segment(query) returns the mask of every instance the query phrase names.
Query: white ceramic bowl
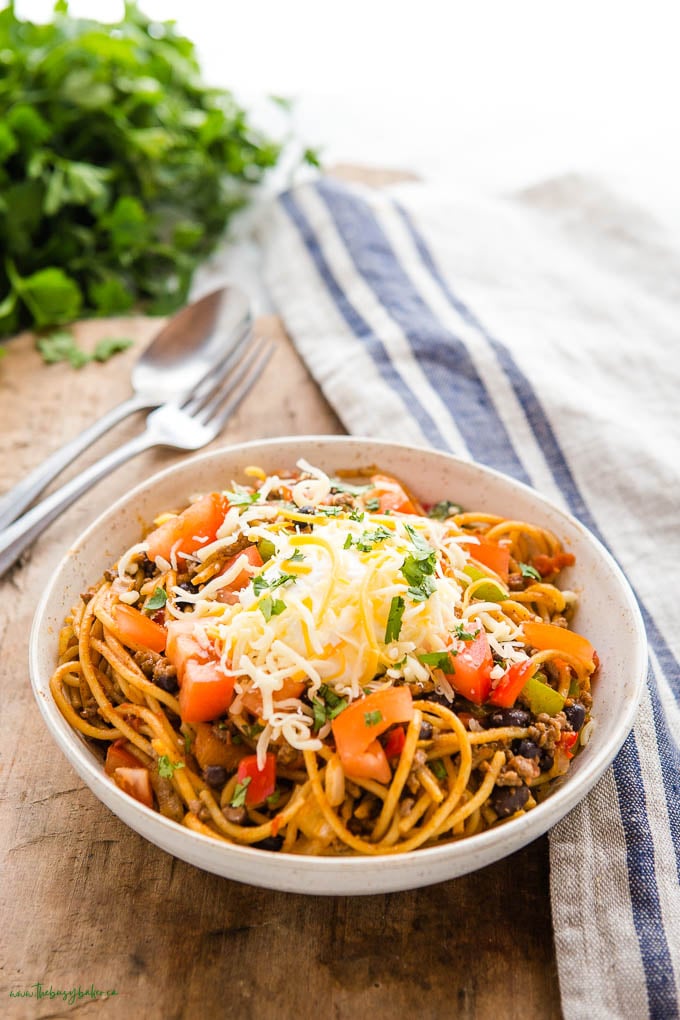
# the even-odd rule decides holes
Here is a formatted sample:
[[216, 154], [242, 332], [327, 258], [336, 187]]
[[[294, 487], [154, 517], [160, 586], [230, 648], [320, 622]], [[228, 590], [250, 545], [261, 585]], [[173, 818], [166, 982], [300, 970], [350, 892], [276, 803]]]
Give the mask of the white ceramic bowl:
[[[287, 891], [314, 894], [368, 894], [414, 888], [452, 878], [488, 864], [524, 846], [555, 824], [587, 794], [617, 753], [633, 723], [646, 673], [646, 639], [641, 617], [629, 585], [611, 556], [580, 523], [527, 487], [489, 469], [441, 453], [390, 443], [346, 437], [294, 437], [244, 444], [193, 457], [153, 477], [120, 500], [87, 529], [59, 565], [37, 609], [31, 637], [30, 666], [34, 692], [50, 732], [81, 778], [101, 801], [132, 828], [163, 849], [203, 869], [245, 883]], [[404, 480], [425, 502], [449, 498], [465, 506], [523, 519], [551, 528], [576, 556], [576, 566], [564, 572], [564, 583], [578, 591], [580, 598], [574, 628], [588, 636], [598, 652], [602, 665], [594, 692], [593, 715], [597, 722], [590, 741], [558, 788], [531, 812], [502, 826], [457, 842], [394, 856], [358, 857], [306, 857], [228, 845], [188, 830], [138, 803], [112, 783], [88, 745], [64, 720], [51, 697], [48, 681], [56, 663], [57, 638], [63, 619], [86, 586], [96, 581], [123, 551], [139, 539], [143, 528], [161, 511], [203, 490], [228, 487], [233, 479], [243, 480], [242, 468], [256, 463], [268, 471], [294, 466], [300, 456], [331, 473], [338, 469], [373, 465]]]

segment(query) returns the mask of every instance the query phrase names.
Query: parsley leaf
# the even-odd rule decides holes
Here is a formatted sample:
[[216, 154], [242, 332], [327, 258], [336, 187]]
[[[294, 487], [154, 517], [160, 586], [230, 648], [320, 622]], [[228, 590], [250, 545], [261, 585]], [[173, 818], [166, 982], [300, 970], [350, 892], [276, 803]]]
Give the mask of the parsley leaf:
[[170, 758], [166, 755], [161, 755], [158, 759], [158, 769], [159, 775], [163, 778], [172, 779], [174, 772], [185, 767], [184, 762], [172, 762]]
[[532, 566], [528, 564], [521, 562], [519, 565], [522, 576], [540, 581], [542, 580], [541, 574]]
[[417, 659], [422, 663], [436, 669], [441, 669], [445, 671], [450, 671], [451, 666], [450, 659], [450, 653], [447, 651], [434, 652], [419, 654]]
[[153, 594], [144, 607], [144, 613], [150, 613], [162, 608], [167, 604], [167, 593], [162, 587], [156, 587]]
[[364, 719], [365, 725], [370, 727], [374, 726], [378, 724], [383, 720], [383, 716], [381, 710], [377, 710], [373, 711], [364, 713]]
[[[169, 21], [150, 19], [133, 0], [120, 5], [122, 16], [111, 24], [70, 15], [67, 0], [56, 0], [51, 20], [39, 25], [19, 17], [14, 3], [4, 4], [0, 17], [0, 52], [3, 56], [0, 108], [0, 165], [2, 169], [2, 259], [0, 278], [0, 336], [11, 335], [26, 327], [42, 328], [69, 322], [82, 315], [117, 315], [140, 303], [151, 314], [168, 314], [185, 303], [194, 270], [214, 248], [228, 222], [279, 159], [289, 126], [283, 125], [278, 139], [258, 129], [231, 92], [204, 84], [193, 44]], [[300, 147], [299, 163], [319, 161], [315, 149]], [[103, 359], [114, 351], [110, 344], [99, 351]]]
[[245, 806], [248, 787], [252, 780], [250, 776], [246, 776], [243, 780], [237, 783], [229, 806], [236, 808]]
[[403, 613], [405, 608], [405, 604], [404, 599], [400, 596], [394, 596], [391, 601], [387, 622], [385, 634], [385, 643], [387, 644], [398, 639], [401, 630]]

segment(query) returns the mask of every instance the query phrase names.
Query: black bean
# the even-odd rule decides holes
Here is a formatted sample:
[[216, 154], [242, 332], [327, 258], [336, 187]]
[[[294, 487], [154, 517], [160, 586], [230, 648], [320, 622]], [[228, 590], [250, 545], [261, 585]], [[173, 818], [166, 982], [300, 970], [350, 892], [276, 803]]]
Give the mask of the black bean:
[[298, 508], [298, 512], [302, 514], [309, 515], [315, 515], [317, 512], [317, 508], [311, 505], [307, 505]]
[[203, 776], [206, 783], [212, 787], [217, 788], [221, 787], [226, 783], [228, 772], [222, 765], [208, 765], [203, 771]]
[[254, 847], [264, 850], [273, 851], [279, 851], [283, 845], [284, 840], [282, 836], [271, 836], [253, 844]]
[[554, 762], [554, 758], [552, 753], [543, 749], [540, 756], [539, 765], [542, 772], [548, 772], [553, 766]]
[[422, 722], [419, 733], [419, 740], [426, 741], [432, 739], [433, 733], [433, 728], [431, 724], [427, 722]]
[[529, 759], [539, 758], [541, 754], [541, 748], [533, 741], [526, 739], [513, 741], [513, 750], [516, 755]]
[[168, 673], [160, 673], [157, 675], [154, 674], [153, 682], [163, 690], [170, 694], [175, 694], [179, 688], [177, 677], [178, 676]]
[[513, 727], [526, 727], [530, 725], [531, 719], [531, 713], [523, 709], [514, 707], [515, 708], [504, 708], [494, 710], [490, 715], [486, 717], [485, 723], [487, 728], [504, 727], [508, 726]]
[[524, 807], [528, 800], [530, 795], [530, 791], [526, 786], [516, 787], [503, 787], [495, 786], [490, 798], [491, 805], [499, 818], [504, 818], [508, 817]]
[[578, 732], [581, 728], [585, 720], [586, 713], [586, 709], [580, 702], [576, 701], [569, 705], [565, 706], [564, 711], [566, 717], [573, 731]]
[[155, 562], [150, 560], [145, 554], [143, 558], [140, 562], [141, 567], [143, 572], [146, 577], [151, 577], [156, 573], [157, 569]]

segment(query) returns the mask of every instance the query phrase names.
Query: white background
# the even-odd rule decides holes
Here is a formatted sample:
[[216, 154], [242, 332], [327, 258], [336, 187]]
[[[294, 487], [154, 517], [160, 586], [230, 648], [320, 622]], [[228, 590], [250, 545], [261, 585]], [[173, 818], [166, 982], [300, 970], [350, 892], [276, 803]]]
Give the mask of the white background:
[[[326, 162], [353, 161], [407, 169], [446, 185], [455, 193], [508, 191], [552, 175], [571, 172], [591, 173], [653, 210], [680, 236], [680, 145], [678, 137], [680, 94], [680, 4], [599, 0], [554, 3], [549, 0], [390, 0], [239, 0], [142, 0], [142, 7], [152, 18], [173, 19], [197, 44], [207, 79], [230, 88], [250, 106], [269, 93], [297, 96], [296, 129], [307, 142], [321, 145]], [[119, 15], [123, 5], [115, 0], [71, 0], [71, 12], [106, 20]], [[51, 10], [51, 0], [19, 0], [19, 13], [41, 18]]]

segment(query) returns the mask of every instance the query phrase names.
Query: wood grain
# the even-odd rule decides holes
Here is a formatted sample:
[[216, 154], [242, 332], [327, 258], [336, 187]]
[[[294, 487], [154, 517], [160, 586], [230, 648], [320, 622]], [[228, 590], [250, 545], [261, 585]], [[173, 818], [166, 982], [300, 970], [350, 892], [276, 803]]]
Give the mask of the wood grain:
[[[413, 892], [357, 898], [327, 898], [280, 894], [223, 880], [174, 859], [129, 830], [85, 789], [48, 735], [31, 695], [27, 665], [28, 636], [35, 603], [53, 567], [76, 534], [124, 490], [182, 455], [155, 450], [122, 467], [58, 520], [0, 587], [1, 806], [0, 833], [4, 874], [0, 894], [0, 1015], [8, 1017], [141, 1017], [150, 1020], [227, 1016], [246, 1020], [330, 1017], [345, 1020], [405, 1017], [510, 1020], [524, 1016], [552, 1020], [561, 1017], [550, 920], [546, 839], [542, 839], [504, 861], [466, 877]], [[127, 393], [131, 361], [158, 327], [158, 320], [85, 323], [78, 328], [86, 345], [105, 335], [133, 335], [136, 347], [105, 366], [91, 365], [77, 373], [65, 366], [43, 367], [28, 335], [13, 341], [0, 367], [0, 477], [3, 489]], [[274, 317], [258, 321], [259, 330], [275, 338], [278, 350], [259, 384], [217, 444], [272, 435], [343, 432], [341, 424], [318, 390]], [[9, 998], [10, 991], [35, 991], [36, 981], [45, 989], [116, 989], [116, 996], [94, 1002], [85, 997], [72, 1005], [57, 998]], [[120, 426], [78, 463], [78, 467], [131, 436], [140, 426], [139, 418]]]

